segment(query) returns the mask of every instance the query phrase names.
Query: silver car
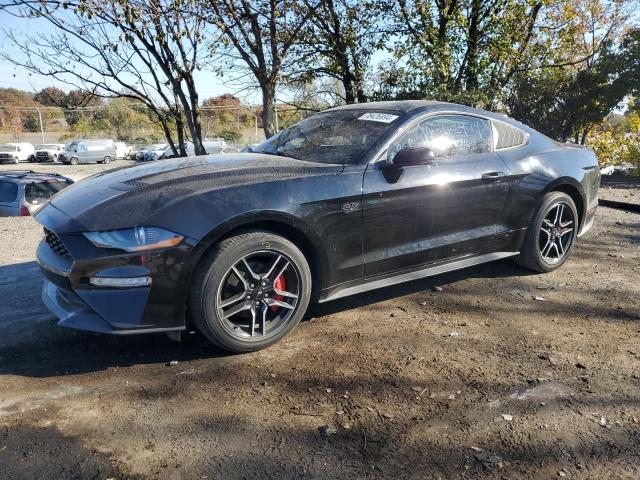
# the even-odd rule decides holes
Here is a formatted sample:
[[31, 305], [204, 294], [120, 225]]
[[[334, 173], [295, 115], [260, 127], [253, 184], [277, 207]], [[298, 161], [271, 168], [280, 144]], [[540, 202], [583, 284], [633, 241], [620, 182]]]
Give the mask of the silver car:
[[0, 216], [30, 216], [53, 195], [75, 182], [71, 179], [54, 173], [39, 173], [26, 171], [10, 171], [0, 172]]

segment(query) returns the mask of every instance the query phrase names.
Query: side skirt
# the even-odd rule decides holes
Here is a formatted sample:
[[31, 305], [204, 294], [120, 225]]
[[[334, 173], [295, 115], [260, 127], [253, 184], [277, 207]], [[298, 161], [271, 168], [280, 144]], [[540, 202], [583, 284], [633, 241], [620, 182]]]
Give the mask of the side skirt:
[[496, 252], [477, 256], [469, 257], [462, 259], [435, 266], [428, 267], [399, 274], [390, 277], [367, 279], [362, 283], [339, 286], [325, 297], [320, 299], [319, 303], [326, 302], [353, 295], [368, 291], [382, 288], [397, 284], [445, 273], [509, 257], [517, 256], [520, 252]]

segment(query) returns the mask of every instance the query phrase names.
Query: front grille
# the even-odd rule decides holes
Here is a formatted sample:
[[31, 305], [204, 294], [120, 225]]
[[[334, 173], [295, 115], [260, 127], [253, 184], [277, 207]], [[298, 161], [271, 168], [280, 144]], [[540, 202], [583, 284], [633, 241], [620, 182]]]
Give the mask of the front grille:
[[70, 258], [69, 252], [60, 239], [55, 233], [44, 227], [45, 241], [53, 251], [54, 250], [57, 254], [67, 258]]
[[48, 159], [49, 157], [49, 153], [47, 152], [36, 152], [36, 156], [37, 158]]

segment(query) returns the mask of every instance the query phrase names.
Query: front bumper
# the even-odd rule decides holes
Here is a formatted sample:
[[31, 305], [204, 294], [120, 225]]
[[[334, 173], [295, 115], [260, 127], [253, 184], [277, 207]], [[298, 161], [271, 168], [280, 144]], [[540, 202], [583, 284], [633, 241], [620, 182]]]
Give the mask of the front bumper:
[[[93, 309], [76, 293], [61, 287], [49, 280], [45, 280], [42, 291], [42, 300], [47, 307], [59, 320], [58, 325], [65, 327], [100, 333], [120, 335], [161, 332], [184, 330], [185, 326], [164, 328], [141, 326], [137, 328], [119, 328], [105, 319]], [[112, 310], [114, 305], [119, 305], [124, 310], [122, 319], [126, 321], [128, 317], [134, 317], [146, 303], [147, 292], [139, 291], [144, 289], [134, 289], [138, 291], [127, 291], [126, 299], [121, 295], [105, 292], [95, 299], [95, 293], [88, 295], [89, 301], [99, 308]], [[115, 312], [110, 311], [108, 315], [111, 319]], [[126, 300], [132, 300], [131, 304]]]
[[[164, 332], [186, 329], [186, 301], [192, 269], [190, 253], [196, 242], [187, 238], [178, 246], [155, 251], [132, 253], [117, 250], [97, 248], [82, 235], [76, 223], [51, 205], [37, 212], [36, 219], [50, 231], [47, 238], [51, 242], [52, 231], [58, 240], [50, 245], [44, 238], [36, 250], [37, 261], [46, 279], [43, 287], [42, 298], [45, 304], [59, 319], [59, 325], [79, 329], [120, 335], [138, 333]], [[142, 277], [148, 278], [151, 282], [132, 286], [113, 286], [113, 279], [138, 279]], [[96, 277], [111, 280], [98, 286], [91, 283], [91, 279]]]

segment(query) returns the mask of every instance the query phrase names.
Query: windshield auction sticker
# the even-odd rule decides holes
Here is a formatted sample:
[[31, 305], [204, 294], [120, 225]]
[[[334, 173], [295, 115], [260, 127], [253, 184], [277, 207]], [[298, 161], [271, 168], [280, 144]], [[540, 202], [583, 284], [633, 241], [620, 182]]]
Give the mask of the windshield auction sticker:
[[399, 117], [397, 115], [382, 113], [366, 113], [358, 118], [358, 120], [372, 121], [384, 123], [390, 123]]

